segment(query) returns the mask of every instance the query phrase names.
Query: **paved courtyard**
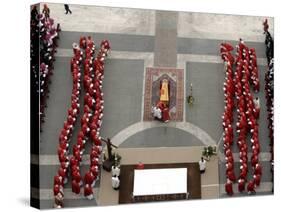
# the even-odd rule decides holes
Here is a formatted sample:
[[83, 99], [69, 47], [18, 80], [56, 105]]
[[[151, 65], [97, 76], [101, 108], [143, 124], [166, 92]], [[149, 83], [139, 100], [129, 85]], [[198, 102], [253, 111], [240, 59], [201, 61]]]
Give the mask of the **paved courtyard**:
[[[62, 31], [60, 35], [59, 48], [56, 57], [54, 74], [51, 79], [50, 92], [46, 110], [46, 121], [43, 125], [40, 137], [40, 203], [42, 208], [51, 208], [53, 204], [52, 187], [53, 181], [58, 165], [58, 160], [56, 154], [59, 133], [66, 118], [66, 112], [69, 106], [72, 83], [70, 68], [70, 59], [72, 55], [72, 43], [79, 41], [80, 36], [86, 36], [91, 35], [97, 45], [104, 39], [110, 39], [112, 51], [105, 63], [105, 74], [103, 86], [105, 104], [103, 122], [100, 134], [104, 137], [110, 137], [119, 148], [121, 152], [129, 149], [171, 147], [171, 154], [175, 153], [172, 147], [180, 148], [199, 147], [209, 144], [215, 144], [219, 145], [218, 163], [219, 171], [218, 188], [219, 196], [224, 198], [225, 166], [222, 151], [222, 136], [221, 117], [224, 105], [222, 88], [224, 80], [223, 65], [219, 55], [219, 44], [223, 41], [228, 41], [235, 45], [239, 38], [243, 38], [248, 46], [256, 48], [261, 86], [260, 92], [254, 95], [260, 97], [261, 105], [259, 137], [261, 145], [261, 163], [263, 167], [263, 171], [261, 187], [257, 190], [257, 194], [270, 194], [272, 186], [271, 181], [269, 148], [264, 87], [264, 75], [266, 68], [264, 37], [262, 33], [262, 22], [264, 17], [239, 16], [197, 13], [129, 9], [71, 5], [72, 15], [65, 15], [63, 4], [48, 4], [51, 11], [51, 17], [61, 25]], [[145, 75], [147, 67], [170, 67], [184, 70], [182, 122], [163, 124], [155, 121], [143, 122], [145, 91]], [[85, 200], [83, 196], [72, 196], [70, 184], [66, 186], [65, 206], [81, 206], [98, 205], [100, 185], [98, 182], [95, 189], [97, 199], [90, 201]], [[190, 107], [186, 102], [186, 97], [190, 92], [189, 88], [192, 82], [193, 87], [194, 105]], [[73, 144], [80, 126], [77, 124], [71, 144]], [[88, 168], [87, 160], [82, 167], [82, 173]], [[239, 164], [237, 159], [234, 167], [238, 173]], [[86, 145], [86, 154], [89, 153], [90, 145]], [[238, 153], [238, 149], [235, 144], [233, 152]], [[273, 19], [269, 18], [269, 23], [271, 27]], [[209, 182], [206, 187], [214, 184]]]

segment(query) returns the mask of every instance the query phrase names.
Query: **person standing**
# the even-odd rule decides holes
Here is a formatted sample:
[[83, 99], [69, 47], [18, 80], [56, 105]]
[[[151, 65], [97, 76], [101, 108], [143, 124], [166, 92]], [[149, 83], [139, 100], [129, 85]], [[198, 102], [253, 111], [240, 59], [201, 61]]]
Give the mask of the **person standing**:
[[239, 192], [243, 192], [245, 189], [245, 179], [241, 178], [238, 180], [238, 188]]
[[79, 183], [75, 180], [72, 180], [72, 192], [76, 194], [80, 194], [80, 187]]
[[85, 174], [84, 179], [84, 183], [87, 184], [92, 185], [90, 186], [94, 187], [94, 181], [96, 177], [95, 177], [91, 171], [89, 171]]
[[120, 175], [120, 169], [117, 165], [113, 165], [115, 166], [112, 166], [112, 176], [116, 176], [119, 177]]
[[136, 169], [144, 169], [144, 165], [141, 161], [137, 164]]
[[151, 111], [154, 118], [160, 120], [162, 119], [162, 113], [161, 109], [155, 106], [152, 106], [152, 110]]
[[166, 104], [165, 107], [162, 112], [162, 116], [163, 114], [162, 118], [163, 122], [167, 123], [168, 121], [169, 123], [170, 117], [169, 112], [169, 108]]
[[38, 11], [36, 5], [34, 5], [32, 6], [31, 15], [31, 20], [36, 20], [36, 19], [38, 15]]
[[233, 189], [233, 184], [231, 180], [229, 179], [227, 179], [227, 181], [225, 185], [225, 190], [228, 195], [231, 196], [234, 194]]
[[118, 177], [115, 175], [112, 177], [112, 185], [113, 189], [118, 190], [120, 185], [120, 181]]
[[42, 13], [45, 14], [45, 17], [48, 18], [50, 17], [50, 10], [47, 5], [48, 4], [44, 4], [43, 7]]
[[68, 14], [68, 11], [71, 15], [72, 13], [72, 11], [70, 9], [68, 4], [64, 4], [65, 12], [66, 10], [65, 14]]
[[63, 197], [62, 193], [58, 193], [55, 197], [54, 209], [55, 208], [63, 208], [64, 207], [63, 202]]
[[248, 195], [249, 194], [255, 194], [256, 193], [255, 190], [255, 184], [254, 180], [250, 180], [247, 186]]
[[264, 29], [264, 33], [268, 32], [269, 24], [268, 26], [268, 21], [266, 18], [263, 23]]
[[255, 107], [254, 114], [257, 119], [259, 118], [260, 110], [260, 102], [259, 97], [257, 97], [253, 100], [254, 102]]
[[199, 163], [200, 174], [201, 172], [201, 174], [205, 173], [206, 167], [206, 161], [202, 156], [201, 159], [198, 163]]
[[94, 198], [93, 189], [91, 186], [92, 185], [86, 184], [84, 188], [84, 195], [86, 198], [90, 200]]

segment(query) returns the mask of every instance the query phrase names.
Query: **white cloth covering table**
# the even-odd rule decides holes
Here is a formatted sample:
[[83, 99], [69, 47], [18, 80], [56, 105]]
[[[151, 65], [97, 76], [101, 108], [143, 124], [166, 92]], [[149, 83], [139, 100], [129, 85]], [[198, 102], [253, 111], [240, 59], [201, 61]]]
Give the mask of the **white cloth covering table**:
[[180, 194], [187, 193], [187, 168], [167, 168], [163, 169], [150, 169], [134, 170], [134, 177], [133, 196], [159, 195], [166, 194]]

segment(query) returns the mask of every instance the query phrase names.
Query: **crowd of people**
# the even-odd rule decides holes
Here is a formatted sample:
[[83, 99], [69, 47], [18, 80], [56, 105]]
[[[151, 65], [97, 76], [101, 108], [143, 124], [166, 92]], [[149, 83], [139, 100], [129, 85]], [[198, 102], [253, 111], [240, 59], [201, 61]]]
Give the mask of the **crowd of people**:
[[224, 104], [225, 102], [224, 112], [222, 118], [223, 131], [224, 151], [226, 158], [226, 176], [227, 178], [226, 189], [230, 191], [227, 193], [233, 193], [232, 186], [232, 182], [236, 181], [236, 177], [234, 171], [234, 164], [233, 166], [234, 161], [233, 154], [231, 150], [233, 144], [234, 134], [232, 125], [234, 120], [233, 121], [234, 112], [233, 114], [234, 106], [234, 93], [235, 89], [234, 87], [233, 70], [232, 68], [234, 63], [234, 59], [231, 53], [233, 48], [230, 44], [226, 43], [222, 43], [220, 47], [221, 56], [225, 64], [225, 70], [226, 75], [223, 89], [224, 91]]
[[[68, 173], [70, 170], [72, 190], [75, 194], [80, 194], [82, 185], [84, 188], [84, 196], [88, 199], [93, 199], [94, 195], [93, 188], [99, 177], [99, 168], [102, 150], [102, 143], [100, 135], [100, 130], [102, 122], [104, 104], [102, 86], [104, 75], [104, 61], [110, 49], [110, 43], [106, 40], [102, 41], [97, 55], [95, 58], [95, 46], [94, 42], [90, 36], [86, 37], [81, 37], [79, 44], [73, 43], [73, 49], [74, 55], [71, 61], [71, 70], [73, 78], [73, 87], [71, 101], [71, 106], [68, 112], [68, 116], [60, 135], [59, 140], [60, 144], [58, 148], [58, 154], [61, 165], [54, 179], [55, 208], [63, 207], [63, 186], [68, 180]], [[83, 107], [83, 114], [80, 123], [82, 124], [78, 134], [76, 142], [72, 147], [72, 157], [69, 156], [69, 140], [80, 109], [79, 101], [81, 92], [81, 81], [82, 75], [81, 70], [83, 67], [83, 85], [85, 93]], [[85, 145], [87, 141], [91, 142], [92, 146], [90, 154], [90, 167], [83, 177], [80, 168], [83, 154], [85, 150]]]
[[[31, 95], [31, 123], [35, 123], [33, 127], [34, 132], [38, 132], [39, 134], [39, 128], [38, 124], [40, 116], [39, 115], [39, 106], [38, 108], [39, 100], [39, 75], [40, 77], [39, 68], [40, 64], [39, 63], [39, 44], [40, 46], [39, 37], [39, 26], [38, 13], [38, 9], [36, 5], [34, 5], [31, 10], [30, 27], [30, 69], [31, 91], [30, 89]], [[33, 132], [31, 135], [32, 136]]]
[[[104, 75], [104, 61], [110, 49], [109, 41], [103, 40], [100, 45], [100, 49], [96, 57], [93, 62], [93, 67], [94, 71], [91, 80], [90, 78], [86, 79], [84, 78], [84, 85], [88, 86], [89, 95], [88, 99], [83, 100], [89, 104], [89, 100], [92, 95], [94, 102], [93, 116], [89, 123], [90, 132], [89, 130], [89, 136], [92, 143], [92, 146], [90, 154], [90, 167], [88, 171], [84, 177], [84, 196], [89, 199], [93, 199], [93, 187], [95, 183], [98, 178], [99, 171], [99, 167], [98, 165], [100, 160], [102, 156], [102, 143], [100, 133], [102, 122], [104, 105], [102, 86]], [[87, 55], [87, 48], [86, 53]]]
[[[226, 179], [225, 190], [228, 195], [233, 195], [233, 185], [237, 180], [239, 192], [244, 192], [246, 189], [249, 194], [255, 193], [255, 188], [260, 185], [261, 175], [261, 167], [259, 160], [260, 147], [258, 133], [259, 126], [258, 121], [260, 108], [259, 99], [254, 97], [251, 91], [250, 86], [252, 85], [254, 91], [258, 92], [260, 88], [255, 49], [247, 47], [242, 39], [240, 39], [239, 43], [236, 47], [237, 51], [235, 59], [231, 53], [234, 49], [229, 43], [222, 43], [220, 48], [223, 61], [224, 59], [226, 70], [226, 80], [224, 84], [225, 100], [225, 110], [223, 115], [224, 141], [224, 150], [226, 158]], [[234, 160], [231, 148], [234, 142], [234, 131], [232, 126], [234, 118], [233, 113], [235, 108], [237, 111], [236, 133], [238, 138], [237, 143], [239, 149], [240, 169], [239, 177], [236, 177], [234, 170]], [[251, 147], [252, 152], [251, 157], [252, 175], [249, 181], [248, 170], [248, 153], [247, 136], [250, 135]], [[236, 70], [231, 69], [236, 64]]]
[[73, 81], [72, 93], [71, 98], [71, 105], [68, 111], [67, 119], [64, 124], [59, 136], [59, 145], [57, 151], [58, 157], [60, 162], [60, 166], [57, 174], [54, 178], [54, 189], [53, 187], [54, 192], [55, 202], [54, 207], [59, 208], [63, 207], [63, 200], [64, 194], [63, 190], [64, 186], [68, 181], [68, 177], [69, 165], [74, 163], [70, 160], [69, 155], [69, 144], [76, 121], [77, 121], [80, 110], [80, 106], [79, 102], [81, 94], [81, 71], [82, 57], [83, 53], [78, 46], [74, 46], [74, 55], [71, 61], [71, 70]]
[[238, 145], [240, 153], [240, 157], [241, 169], [239, 178], [238, 183], [238, 188], [240, 192], [245, 191], [245, 185], [247, 178], [247, 164], [248, 160], [247, 155], [247, 146], [246, 142], [247, 134], [249, 133], [251, 137], [251, 148], [252, 152], [251, 159], [251, 164], [253, 172], [252, 179], [248, 180], [247, 189], [248, 193], [255, 193], [255, 187], [260, 186], [261, 174], [261, 166], [259, 162], [260, 145], [259, 142], [259, 126], [258, 122], [260, 110], [259, 98], [254, 99], [254, 97], [250, 90], [250, 86], [252, 85], [255, 92], [258, 92], [260, 87], [258, 78], [257, 59], [255, 49], [247, 47], [241, 39], [237, 49], [238, 54], [237, 63], [236, 74], [236, 80], [234, 84], [242, 86], [236, 86], [236, 96], [238, 99], [238, 120], [237, 124], [238, 128]]
[[152, 106], [151, 112], [153, 117], [157, 120], [161, 121], [166, 123], [169, 122], [170, 118], [169, 110], [169, 106], [165, 103], [164, 103], [161, 101], [160, 101], [154, 106]]
[[59, 33], [60, 29], [59, 24], [55, 25], [54, 19], [50, 18], [50, 10], [45, 3], [42, 13], [39, 13], [37, 8], [35, 4], [31, 11], [31, 59], [32, 85], [32, 89], [39, 93], [40, 99], [40, 112], [39, 110], [40, 118], [40, 123], [44, 123], [45, 112], [45, 107], [47, 107], [46, 100], [49, 95], [49, 90], [48, 85], [51, 83], [50, 78], [53, 73], [53, 63], [55, 60], [54, 55], [56, 51], [57, 45], [57, 40], [59, 37]]
[[274, 162], [274, 121], [273, 123], [274, 117], [274, 62], [273, 39], [269, 31], [269, 27], [267, 19], [266, 18], [263, 24], [264, 26], [264, 32], [266, 36], [265, 38], [266, 52], [267, 59], [268, 63], [268, 68], [266, 72], [265, 73], [265, 87], [266, 103], [268, 115], [267, 115], [269, 134], [269, 139], [271, 150], [271, 158], [270, 163], [271, 161], [272, 180], [273, 182]]
[[[83, 114], [81, 120], [81, 127], [78, 134], [76, 142], [72, 147], [72, 156], [70, 160], [70, 164], [72, 183], [71, 181], [72, 188], [72, 192], [79, 194], [80, 192], [80, 188], [82, 185], [82, 177], [80, 171], [80, 163], [82, 160], [82, 156], [84, 151], [84, 147], [87, 139], [86, 137], [90, 130], [89, 125], [89, 120], [92, 114], [94, 102], [93, 97], [90, 98], [88, 102], [84, 101], [83, 110]], [[85, 78], [90, 77], [88, 78], [92, 79], [92, 66], [90, 69], [90, 63], [93, 64], [93, 58], [95, 51], [95, 45], [90, 36], [89, 38], [84, 41], [88, 43], [84, 45], [73, 43], [73, 50], [76, 57], [82, 60], [83, 54], [76, 50], [84, 49], [90, 49], [85, 52], [85, 59], [83, 63], [84, 70], [83, 85], [86, 95], [84, 96], [88, 96], [89, 94], [88, 86], [86, 86]], [[77, 65], [73, 59], [70, 66], [76, 67]]]

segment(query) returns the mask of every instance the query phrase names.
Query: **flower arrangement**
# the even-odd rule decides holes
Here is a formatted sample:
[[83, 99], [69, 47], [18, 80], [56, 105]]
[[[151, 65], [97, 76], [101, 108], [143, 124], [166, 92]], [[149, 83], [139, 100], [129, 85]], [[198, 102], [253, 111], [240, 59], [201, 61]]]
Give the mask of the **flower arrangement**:
[[203, 157], [207, 160], [209, 160], [212, 155], [216, 155], [217, 154], [216, 149], [218, 147], [214, 146], [208, 146], [204, 147], [202, 154]]

